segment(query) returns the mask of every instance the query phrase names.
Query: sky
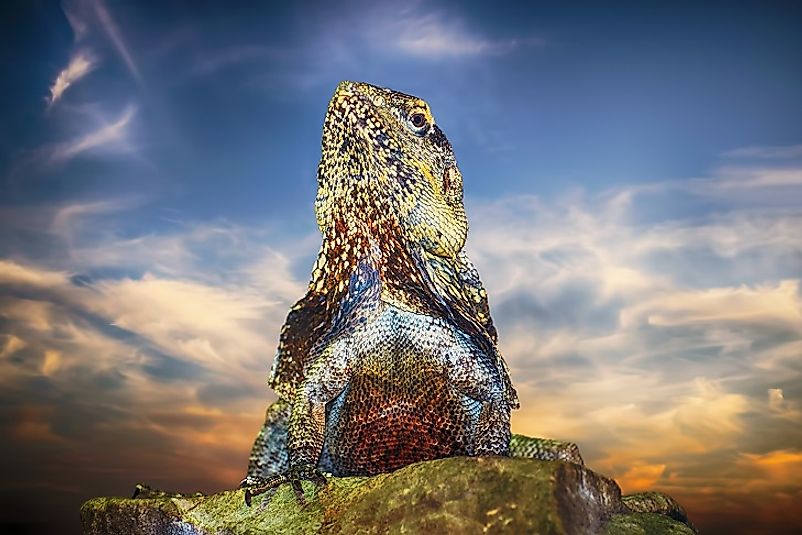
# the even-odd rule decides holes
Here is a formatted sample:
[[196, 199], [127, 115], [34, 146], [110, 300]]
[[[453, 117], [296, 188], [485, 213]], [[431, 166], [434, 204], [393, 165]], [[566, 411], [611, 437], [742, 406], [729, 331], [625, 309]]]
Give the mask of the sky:
[[480, 3], [435, 1], [310, 3], [126, 2], [79, 0], [7, 2], [0, 6], [0, 404], [0, 530], [78, 532], [78, 506], [93, 495], [128, 495], [140, 480], [165, 489], [212, 492], [234, 487], [244, 475], [250, 446], [273, 394], [265, 385], [281, 325], [290, 306], [303, 295], [320, 241], [313, 212], [321, 129], [328, 100], [340, 79], [362, 80], [423, 97], [451, 142], [462, 172], [470, 231], [466, 250], [481, 273], [521, 407], [512, 417], [513, 432], [577, 442], [589, 467], [616, 479], [626, 493], [655, 488], [675, 496], [705, 533], [788, 533], [802, 529], [802, 223], [802, 9], [790, 2], [750, 2]]

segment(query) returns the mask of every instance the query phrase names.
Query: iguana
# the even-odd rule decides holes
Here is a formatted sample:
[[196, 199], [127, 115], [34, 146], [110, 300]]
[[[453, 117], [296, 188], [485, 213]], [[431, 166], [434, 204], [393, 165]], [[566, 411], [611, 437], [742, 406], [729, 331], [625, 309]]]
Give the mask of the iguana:
[[255, 442], [244, 482], [250, 496], [289, 480], [301, 499], [301, 479], [324, 482], [323, 472], [339, 475], [370, 475], [393, 470], [414, 462], [450, 456], [523, 454], [534, 457], [582, 462], [575, 444], [533, 439], [513, 441], [511, 450], [510, 411], [519, 405], [506, 365], [497, 347], [497, 334], [489, 312], [487, 296], [475, 268], [463, 250], [468, 228], [463, 202], [462, 178], [449, 142], [436, 124], [428, 104], [420, 98], [364, 83], [341, 82], [330, 102], [324, 123], [315, 212], [323, 240], [306, 295], [293, 306], [282, 329], [269, 383], [280, 398], [267, 410], [266, 421]]
[[[316, 221], [323, 238], [306, 295], [292, 307], [283, 326], [269, 381], [279, 398], [267, 410], [265, 422], [254, 443], [245, 480], [246, 500], [288, 481], [303, 503], [302, 479], [325, 484], [325, 472], [335, 476], [372, 475], [393, 470], [415, 462], [451, 456], [507, 455], [583, 463], [575, 443], [510, 435], [510, 411], [520, 405], [506, 365], [497, 347], [497, 334], [478, 272], [463, 250], [468, 228], [464, 207], [462, 178], [449, 142], [436, 123], [427, 102], [417, 97], [364, 83], [346, 81], [339, 84], [329, 104], [323, 127], [322, 154], [317, 173]], [[685, 517], [672, 499], [669, 506], [644, 505], [643, 509]]]

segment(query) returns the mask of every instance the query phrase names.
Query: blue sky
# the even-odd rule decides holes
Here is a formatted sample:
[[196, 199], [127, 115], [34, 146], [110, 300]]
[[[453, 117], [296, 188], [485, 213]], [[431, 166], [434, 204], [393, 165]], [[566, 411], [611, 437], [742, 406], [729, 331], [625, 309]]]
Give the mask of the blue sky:
[[96, 494], [126, 494], [139, 479], [170, 488], [216, 490], [239, 482], [264, 407], [273, 397], [264, 385], [280, 327], [289, 306], [302, 295], [319, 241], [312, 208], [322, 122], [329, 96], [340, 79], [364, 80], [426, 98], [454, 148], [464, 178], [469, 222], [468, 252], [481, 272], [522, 407], [513, 417], [513, 431], [577, 441], [591, 466], [618, 479], [626, 491], [658, 487], [682, 499], [708, 533], [767, 528], [773, 515], [802, 498], [802, 290], [802, 38], [800, 9], [790, 2], [753, 3], [483, 4], [435, 2], [237, 4], [194, 2], [141, 3], [81, 0], [3, 5], [0, 153], [0, 427], [3, 473], [10, 474], [0, 524], [20, 522], [31, 499], [42, 496], [67, 519], [83, 499]]

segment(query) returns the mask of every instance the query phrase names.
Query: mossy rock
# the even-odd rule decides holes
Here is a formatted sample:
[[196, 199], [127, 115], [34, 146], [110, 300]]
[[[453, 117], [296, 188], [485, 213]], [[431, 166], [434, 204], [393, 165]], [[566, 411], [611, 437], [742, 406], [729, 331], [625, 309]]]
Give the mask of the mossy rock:
[[532, 533], [549, 534], [604, 533], [608, 535], [651, 533], [679, 535], [694, 532], [684, 524], [663, 514], [630, 513], [615, 482], [581, 466], [564, 462], [502, 457], [456, 457], [413, 464], [389, 474], [356, 478], [330, 478], [328, 484], [319, 488], [304, 482], [306, 503], [300, 506], [288, 484], [254, 499], [251, 507], [246, 505], [243, 490], [227, 491], [210, 496], [150, 498], [97, 498], [87, 501], [81, 508], [82, 528], [87, 535], [114, 534], [236, 535], [274, 533], [279, 534], [312, 533], [330, 534], [363, 533]]

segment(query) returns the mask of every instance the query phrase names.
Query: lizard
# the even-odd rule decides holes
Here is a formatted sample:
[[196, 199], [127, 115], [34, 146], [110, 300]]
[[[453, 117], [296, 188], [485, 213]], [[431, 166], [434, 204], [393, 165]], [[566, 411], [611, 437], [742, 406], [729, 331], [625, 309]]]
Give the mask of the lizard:
[[[248, 507], [254, 497], [289, 482], [299, 503], [304, 504], [303, 479], [323, 486], [328, 476], [368, 476], [391, 471], [416, 462], [452, 456], [499, 455], [584, 464], [576, 443], [511, 434], [510, 413], [520, 405], [507, 367], [497, 347], [498, 335], [490, 315], [487, 296], [477, 271], [463, 250], [467, 235], [461, 176], [450, 143], [436, 124], [427, 103], [418, 97], [360, 82], [340, 82], [330, 102], [324, 123], [315, 212], [323, 240], [306, 293], [291, 309], [281, 331], [269, 381], [279, 398], [266, 409], [265, 421], [253, 444], [246, 477], [241, 482]], [[658, 513], [676, 519], [698, 533], [682, 507], [670, 497], [656, 491], [622, 496], [621, 513]], [[137, 484], [133, 497], [143, 499], [200, 497], [204, 494], [172, 493]]]
[[[508, 369], [498, 349], [498, 338], [480, 275], [463, 250], [468, 229], [462, 197], [462, 178], [450, 144], [435, 122], [427, 103], [420, 98], [360, 82], [341, 82], [330, 102], [324, 123], [315, 212], [323, 240], [305, 296], [292, 307], [281, 331], [269, 381], [279, 398], [267, 408], [264, 423], [253, 444], [245, 478], [241, 482], [248, 507], [254, 497], [289, 482], [299, 503], [305, 503], [302, 480], [324, 485], [328, 476], [368, 476], [388, 472], [416, 462], [461, 455], [501, 455], [584, 465], [576, 443], [511, 434], [510, 413], [520, 405]], [[618, 513], [660, 513], [685, 524], [698, 534], [679, 502], [657, 491], [622, 496]], [[138, 483], [132, 497], [142, 499], [191, 498], [205, 495], [167, 492]]]
[[371, 475], [391, 471], [418, 461], [461, 455], [511, 455], [583, 463], [576, 444], [511, 435], [509, 414], [520, 405], [506, 364], [497, 347], [498, 336], [478, 272], [464, 251], [468, 228], [464, 206], [462, 177], [449, 141], [436, 123], [428, 103], [415, 96], [361, 82], [341, 81], [329, 103], [323, 126], [321, 158], [317, 171], [316, 220], [323, 239], [305, 296], [292, 307], [282, 328], [269, 382], [279, 397], [267, 410], [264, 424], [255, 441], [243, 485], [248, 505], [253, 497], [288, 481], [303, 503], [302, 480], [325, 484], [325, 476]]
[[[511, 434], [509, 413], [520, 406], [507, 366], [501, 355], [487, 297], [478, 272], [464, 251], [469, 226], [463, 202], [462, 177], [449, 141], [436, 123], [428, 104], [418, 97], [360, 82], [345, 81], [337, 86], [324, 119], [315, 214], [323, 240], [305, 296], [291, 308], [281, 332], [269, 382], [279, 397], [266, 411], [265, 422], [253, 445], [245, 479], [245, 501], [288, 482], [300, 503], [304, 503], [302, 480], [325, 485], [327, 473], [336, 476], [368, 476], [392, 471], [415, 462], [462, 455], [500, 455], [584, 464], [576, 443]], [[696, 530], [682, 507], [670, 497], [655, 491], [623, 496], [623, 511], [667, 515]]]

